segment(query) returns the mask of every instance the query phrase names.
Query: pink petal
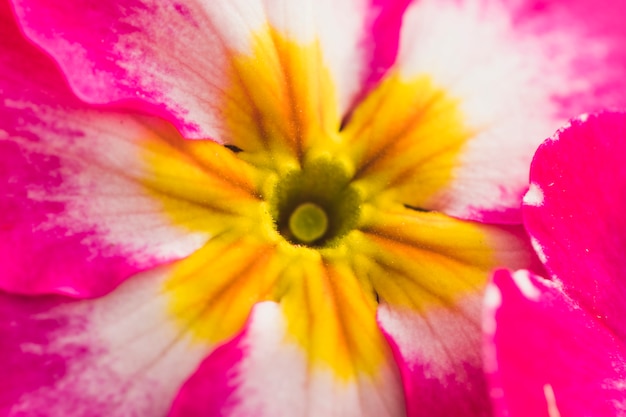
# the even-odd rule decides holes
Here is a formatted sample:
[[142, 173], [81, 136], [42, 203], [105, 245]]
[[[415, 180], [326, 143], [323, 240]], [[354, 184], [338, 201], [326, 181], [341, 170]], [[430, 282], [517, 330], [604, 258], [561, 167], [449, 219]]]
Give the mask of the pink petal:
[[[226, 140], [215, 107], [219, 105], [218, 97], [226, 87], [225, 63], [234, 52], [246, 54], [253, 34], [265, 29], [268, 23], [290, 40], [307, 41], [314, 37], [319, 38], [338, 91], [338, 103], [342, 114], [348, 109], [367, 81], [377, 77], [374, 73], [384, 71], [397, 44], [398, 10], [389, 2], [354, 0], [344, 2], [324, 1], [292, 2], [284, 0], [239, 0], [162, 2], [151, 0], [96, 2], [84, 0], [51, 3], [39, 0], [14, 0], [13, 4], [26, 34], [56, 58], [77, 94], [88, 102], [99, 103], [133, 100], [131, 105], [170, 118], [187, 137], [211, 137], [221, 142]], [[385, 38], [384, 46], [375, 47], [373, 36]], [[377, 22], [379, 12], [386, 22]], [[380, 12], [388, 7], [391, 12]]]
[[407, 404], [407, 413], [409, 417], [490, 416], [490, 405], [486, 383], [482, 370], [480, 330], [480, 297], [477, 295], [449, 308], [439, 307], [420, 312], [384, 304], [379, 309], [379, 322], [395, 349], [396, 360], [401, 366]]
[[192, 344], [190, 335], [180, 329], [167, 312], [169, 299], [162, 289], [168, 270], [155, 270], [137, 276], [122, 285], [107, 296], [94, 300], [73, 301], [60, 296], [22, 297], [0, 293], [0, 368], [3, 374], [0, 384], [0, 415], [29, 416], [99, 417], [104, 416], [164, 416], [181, 385], [194, 370], [209, 350], [209, 346], [196, 342]]
[[590, 0], [577, 0], [573, 2], [518, 1], [425, 0], [412, 3], [406, 14], [402, 30], [398, 67], [404, 77], [430, 76], [435, 84], [446, 90], [450, 96], [457, 99], [470, 129], [477, 133], [469, 141], [455, 169], [452, 183], [430, 202], [434, 208], [462, 218], [491, 222], [515, 223], [520, 221], [519, 201], [527, 186], [527, 167], [537, 146], [569, 118], [582, 112], [626, 106], [626, 31], [622, 18], [626, 12], [626, 6], [619, 0], [598, 3]]
[[576, 300], [591, 314], [599, 317], [621, 338], [626, 337], [624, 293], [626, 295], [626, 282], [623, 278], [626, 267], [626, 218], [623, 211], [626, 206], [626, 166], [624, 162], [626, 126], [626, 115], [619, 113], [600, 113], [572, 121], [571, 125], [558, 132], [553, 139], [545, 142], [538, 150], [531, 166], [531, 189], [525, 198], [524, 219], [535, 246], [551, 275], [562, 284], [569, 295]]
[[116, 113], [103, 113], [89, 108], [72, 97], [54, 66], [46, 57], [22, 39], [6, 6], [3, 2], [0, 11], [0, 86], [3, 96], [0, 112], [0, 262], [3, 271], [0, 277], [0, 289], [23, 293], [59, 293], [82, 297], [107, 293], [122, 280], [138, 271], [188, 255], [206, 240], [206, 233], [191, 233], [173, 224], [163, 211], [162, 202], [157, 201], [137, 179], [145, 169], [139, 142], [154, 136], [154, 129], [163, 129], [178, 137], [177, 133], [159, 121], [131, 117]]
[[626, 375], [626, 351], [624, 345], [594, 315], [587, 312], [565, 294], [558, 284], [543, 279], [524, 271], [515, 272], [499, 271], [494, 275], [494, 283], [488, 288], [486, 298], [486, 310], [484, 314], [486, 369], [490, 378], [492, 396], [498, 415], [515, 417], [594, 416], [615, 416], [623, 413], [626, 396], [623, 386]]
[[[256, 305], [248, 324], [241, 335], [217, 349], [202, 363], [197, 371], [184, 385], [174, 403], [169, 417], [224, 416], [299, 416], [358, 417], [377, 416], [394, 417], [404, 414], [401, 393], [393, 380], [395, 371], [386, 369], [376, 376], [376, 383], [372, 382], [371, 375], [362, 375], [356, 380], [339, 378], [330, 370], [313, 366], [307, 359], [305, 351], [291, 340], [286, 332], [286, 323], [279, 306], [271, 301]], [[329, 339], [323, 343], [334, 343]]]

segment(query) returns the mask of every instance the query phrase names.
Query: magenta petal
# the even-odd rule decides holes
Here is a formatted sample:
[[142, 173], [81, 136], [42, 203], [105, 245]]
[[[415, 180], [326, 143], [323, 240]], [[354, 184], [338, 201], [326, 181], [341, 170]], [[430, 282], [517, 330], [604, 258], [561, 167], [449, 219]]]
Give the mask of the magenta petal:
[[238, 402], [235, 396], [237, 386], [233, 381], [233, 370], [246, 354], [246, 350], [243, 346], [243, 339], [246, 333], [241, 333], [235, 338], [213, 351], [210, 356], [201, 363], [198, 369], [185, 383], [181, 388], [175, 400], [169, 413], [169, 417], [190, 417], [221, 416], [228, 415], [228, 410], [234, 407]]
[[85, 105], [73, 97], [55, 66], [44, 54], [24, 40], [15, 24], [7, 3], [1, 2], [0, 10], [0, 177], [0, 289], [22, 293], [58, 293], [79, 297], [90, 297], [108, 292], [126, 278], [137, 272], [187, 255], [199, 245], [198, 236], [178, 230], [164, 214], [160, 204], [131, 177], [144, 171], [138, 139], [147, 138], [151, 128], [127, 114], [99, 112]]
[[487, 290], [485, 318], [485, 367], [490, 377], [492, 398], [499, 416], [521, 417], [588, 416], [614, 416], [622, 414], [626, 396], [623, 386], [626, 375], [626, 350], [623, 344], [593, 315], [582, 309], [554, 283], [534, 276], [526, 271], [511, 272], [499, 270], [494, 276], [494, 281]]
[[53, 342], [55, 333], [62, 329], [72, 332], [80, 332], [84, 330], [85, 322], [78, 316], [76, 321], [70, 322], [65, 318], [34, 319], [63, 302], [59, 299], [53, 298], [30, 299], [10, 296], [0, 293], [0, 354], [3, 377], [0, 383], [0, 415], [5, 416], [11, 415], [10, 410], [19, 400], [24, 393], [34, 391], [44, 386], [54, 385], [66, 372], [66, 363], [63, 353], [79, 360], [87, 353], [84, 346], [68, 346], [66, 352], [45, 352], [40, 348]]
[[558, 132], [553, 139], [545, 142], [538, 150], [532, 163], [530, 176], [531, 188], [525, 198], [524, 217], [527, 228], [549, 271], [556, 280], [562, 283], [566, 292], [591, 314], [598, 316], [620, 337], [626, 337], [626, 323], [623, 319], [626, 313], [626, 282], [623, 278], [626, 267], [626, 217], [623, 212], [626, 205], [626, 165], [623, 158], [626, 153], [626, 115], [619, 113], [602, 113], [574, 120], [571, 125]]
[[370, 62], [365, 73], [363, 89], [357, 97], [357, 102], [364, 98], [367, 93], [381, 80], [386, 73], [394, 64], [397, 56], [399, 45], [399, 38], [403, 15], [412, 0], [368, 0], [372, 5], [371, 11], [367, 25], [371, 27], [371, 30], [365, 32], [370, 34], [364, 38], [363, 43], [369, 47]]

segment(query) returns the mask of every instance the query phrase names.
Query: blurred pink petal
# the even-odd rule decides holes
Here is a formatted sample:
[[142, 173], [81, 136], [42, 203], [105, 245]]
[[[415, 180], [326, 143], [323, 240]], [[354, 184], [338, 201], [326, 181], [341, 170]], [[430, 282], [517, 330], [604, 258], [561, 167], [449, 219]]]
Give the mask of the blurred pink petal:
[[491, 394], [497, 415], [515, 417], [617, 416], [623, 412], [626, 395], [623, 385], [626, 377], [626, 347], [623, 341], [603, 325], [601, 321], [571, 298], [554, 282], [545, 280], [525, 271], [514, 272], [498, 271], [486, 292], [485, 330], [486, 354], [485, 366], [490, 378]]

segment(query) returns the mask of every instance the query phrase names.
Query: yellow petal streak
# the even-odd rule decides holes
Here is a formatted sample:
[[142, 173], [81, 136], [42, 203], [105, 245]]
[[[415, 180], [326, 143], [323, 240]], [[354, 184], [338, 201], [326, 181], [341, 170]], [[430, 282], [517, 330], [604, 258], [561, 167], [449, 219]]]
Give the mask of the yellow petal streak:
[[259, 206], [260, 198], [257, 188], [263, 177], [257, 170], [240, 160], [228, 149], [211, 141], [191, 141], [183, 139], [171, 126], [151, 126], [160, 136], [142, 139], [142, 154], [146, 167], [140, 182], [159, 200], [164, 210], [174, 223], [194, 232], [198, 231], [216, 234], [235, 225], [239, 227], [260, 223], [261, 210]]
[[307, 45], [301, 45], [286, 39], [274, 30], [268, 29], [253, 36], [252, 49], [249, 55], [234, 55], [228, 70], [229, 84], [222, 109], [222, 118], [226, 120], [228, 135], [233, 143], [246, 151], [246, 158], [251, 158], [256, 165], [281, 169], [276, 163], [288, 164], [301, 162], [305, 153], [314, 146], [324, 147], [337, 130], [340, 122], [337, 111], [335, 92], [328, 69], [324, 66], [319, 43], [313, 42]]
[[282, 260], [276, 256], [275, 247], [238, 233], [217, 236], [186, 260], [179, 262], [165, 288], [171, 298], [170, 311], [179, 322], [183, 328], [189, 329], [198, 340], [213, 343], [221, 342], [235, 335], [243, 326], [253, 305], [257, 302], [270, 299], [277, 280], [284, 267]]
[[359, 277], [366, 277], [381, 299], [422, 312], [432, 308], [453, 308], [456, 303], [463, 298], [481, 291], [492, 271], [499, 266], [504, 265], [515, 268], [529, 265], [531, 261], [526, 241], [510, 231], [500, 227], [458, 220], [436, 212], [426, 213], [397, 209], [379, 209], [370, 206], [365, 211], [364, 222], [359, 231], [354, 233], [349, 241], [350, 249], [355, 253], [353, 265]]
[[419, 207], [427, 207], [429, 198], [450, 182], [462, 148], [474, 132], [466, 126], [457, 101], [443, 90], [434, 84], [428, 75], [405, 81], [399, 74], [391, 74], [373, 91], [355, 111], [343, 134], [345, 146], [356, 166], [356, 181], [366, 182], [366, 189], [373, 195], [378, 196], [383, 193], [394, 199], [401, 198], [403, 203]]
[[362, 374], [374, 375], [391, 356], [385, 340], [376, 323], [376, 304], [373, 292], [366, 293], [360, 285], [351, 268], [343, 263], [332, 263], [326, 264], [311, 260], [302, 262], [292, 268], [286, 277], [289, 281], [289, 290], [282, 298], [281, 303], [288, 321], [288, 330], [294, 340], [306, 349], [310, 362], [314, 365], [333, 369], [338, 377], [348, 380]]

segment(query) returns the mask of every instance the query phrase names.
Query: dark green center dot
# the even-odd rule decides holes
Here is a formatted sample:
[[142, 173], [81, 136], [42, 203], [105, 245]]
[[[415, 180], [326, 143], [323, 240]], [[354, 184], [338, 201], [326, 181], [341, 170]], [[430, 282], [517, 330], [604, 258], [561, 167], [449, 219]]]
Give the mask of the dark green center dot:
[[321, 158], [306, 164], [302, 169], [289, 172], [278, 181], [269, 199], [271, 213], [277, 230], [287, 240], [293, 244], [319, 248], [334, 246], [357, 225], [360, 212], [361, 200], [360, 194], [350, 183], [351, 178], [341, 163], [325, 158]]

